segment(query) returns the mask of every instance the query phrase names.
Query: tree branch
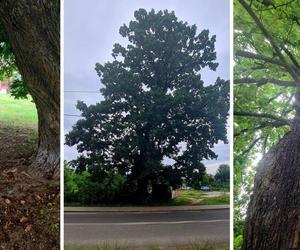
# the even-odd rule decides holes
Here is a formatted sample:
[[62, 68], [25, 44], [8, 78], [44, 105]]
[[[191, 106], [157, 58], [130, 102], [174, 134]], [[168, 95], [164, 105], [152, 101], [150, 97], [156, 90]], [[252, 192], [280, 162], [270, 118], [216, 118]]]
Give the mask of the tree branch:
[[234, 112], [234, 115], [237, 116], [242, 116], [258, 118], [264, 118], [269, 119], [280, 122], [283, 124], [287, 125], [291, 125], [291, 122], [288, 120], [275, 116], [271, 114], [265, 113], [261, 113], [245, 112]]
[[249, 153], [252, 149], [257, 143], [259, 141], [262, 139], [264, 139], [264, 137], [259, 137], [255, 139], [246, 150], [242, 152], [242, 156], [243, 156]]
[[291, 52], [284, 46], [282, 47], [285, 52], [293, 63], [297, 69], [298, 71], [300, 68], [300, 66], [297, 60]]
[[258, 125], [259, 126], [247, 128], [243, 129], [237, 133], [234, 134], [234, 137], [237, 137], [249, 131], [254, 131], [268, 127], [278, 128], [281, 127], [288, 125], [287, 124], [282, 122], [276, 121], [272, 122], [263, 122]]
[[283, 63], [279, 60], [273, 59], [273, 58], [258, 54], [246, 51], [239, 50], [234, 54], [237, 56], [248, 58], [250, 58], [267, 62], [268, 63], [274, 64], [285, 68], [285, 64]]
[[257, 16], [249, 5], [243, 0], [239, 0], [240, 3], [245, 9], [252, 18], [256, 24], [262, 32], [265, 37], [270, 43], [275, 52], [284, 66], [291, 75], [295, 81], [299, 82], [299, 78], [293, 67], [287, 63], [283, 55], [282, 54], [280, 49], [275, 42], [273, 38], [269, 33]]
[[274, 96], [269, 99], [267, 103], [268, 104], [269, 104], [273, 101], [277, 99], [280, 95], [285, 94], [282, 92], [277, 93], [275, 96]]
[[285, 87], [294, 87], [296, 86], [296, 82], [294, 81], [288, 81], [273, 79], [263, 78], [259, 79], [247, 78], [243, 78], [241, 79], [236, 79], [234, 80], [234, 84], [247, 84], [254, 83], [258, 85], [256, 86], [261, 86], [265, 84], [270, 83]]

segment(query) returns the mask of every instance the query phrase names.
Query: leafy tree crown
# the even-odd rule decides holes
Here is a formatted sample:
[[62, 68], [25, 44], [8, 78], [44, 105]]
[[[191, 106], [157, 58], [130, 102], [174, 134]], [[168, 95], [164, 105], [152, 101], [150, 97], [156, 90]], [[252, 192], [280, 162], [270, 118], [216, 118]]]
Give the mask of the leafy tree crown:
[[[143, 175], [164, 174], [170, 177], [168, 170], [181, 176], [197, 172], [202, 173], [205, 168], [200, 160], [218, 157], [211, 148], [220, 140], [227, 142], [226, 135], [226, 123], [229, 106], [229, 82], [218, 78], [214, 84], [204, 86], [200, 72], [202, 68], [209, 67], [212, 71], [217, 69], [215, 46], [216, 36], [209, 36], [209, 30], [204, 30], [197, 34], [196, 24], [191, 26], [186, 23], [178, 20], [174, 12], [152, 10], [148, 12], [142, 8], [134, 12], [135, 20], [120, 28], [120, 34], [130, 41], [126, 47], [115, 43], [112, 54], [114, 60], [104, 64], [96, 63], [96, 70], [103, 85], [100, 92], [104, 95], [104, 100], [94, 105], [88, 106], [82, 102], [78, 102], [77, 107], [82, 113], [83, 119], [79, 120], [73, 127], [72, 131], [66, 136], [66, 143], [71, 146], [76, 144], [81, 155], [77, 162], [81, 165], [87, 166], [94, 171], [101, 174], [113, 171], [126, 174], [140, 174], [139, 170], [143, 168]], [[163, 167], [163, 161], [167, 158], [171, 158], [175, 163]]]

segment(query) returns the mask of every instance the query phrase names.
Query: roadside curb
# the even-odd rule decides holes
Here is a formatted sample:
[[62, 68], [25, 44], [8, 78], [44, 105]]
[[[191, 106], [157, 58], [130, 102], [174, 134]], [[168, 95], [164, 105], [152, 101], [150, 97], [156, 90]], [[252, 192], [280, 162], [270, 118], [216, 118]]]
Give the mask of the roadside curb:
[[190, 211], [209, 210], [213, 210], [228, 209], [231, 207], [228, 205], [195, 205], [193, 206], [165, 206], [143, 207], [64, 207], [64, 212], [66, 213], [83, 212], [161, 212], [180, 211]]

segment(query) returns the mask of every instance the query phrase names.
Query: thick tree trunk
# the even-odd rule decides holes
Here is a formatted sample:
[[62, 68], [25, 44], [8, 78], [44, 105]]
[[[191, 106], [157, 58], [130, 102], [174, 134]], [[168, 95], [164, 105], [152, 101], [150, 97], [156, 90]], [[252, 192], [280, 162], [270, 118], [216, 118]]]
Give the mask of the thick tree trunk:
[[137, 188], [135, 196], [136, 198], [136, 202], [141, 204], [146, 203], [149, 201], [149, 194], [148, 187], [149, 183], [147, 178], [139, 178], [137, 181]]
[[296, 100], [296, 115], [292, 126], [292, 130], [281, 139], [278, 144], [271, 149], [263, 158], [259, 164], [255, 180], [253, 192], [247, 213], [244, 232], [244, 241], [243, 250], [255, 249], [256, 250], [273, 250], [300, 249], [300, 154], [300, 96], [300, 92], [298, 89]]
[[32, 166], [33, 172], [38, 174], [41, 173], [46, 177], [59, 177], [60, 135], [60, 35], [60, 4], [59, 0], [42, 0], [38, 1], [34, 0], [0, 0], [0, 21], [3, 25], [10, 41], [16, 60], [19, 71], [31, 94], [36, 105], [39, 119], [39, 143], [36, 158]]

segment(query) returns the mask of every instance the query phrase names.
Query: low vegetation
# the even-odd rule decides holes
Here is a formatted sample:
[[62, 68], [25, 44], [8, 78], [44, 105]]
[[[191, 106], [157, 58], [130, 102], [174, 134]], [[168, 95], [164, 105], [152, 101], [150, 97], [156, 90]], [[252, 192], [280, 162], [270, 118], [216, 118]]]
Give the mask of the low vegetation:
[[[208, 243], [192, 243], [186, 246], [170, 247], [164, 247], [156, 245], [151, 245], [147, 247], [142, 248], [143, 250], [228, 250], [229, 248], [224, 245], [218, 245], [218, 246]], [[141, 248], [137, 248], [131, 247], [125, 245], [111, 244], [110, 244], [105, 243], [100, 245], [94, 246], [89, 246], [71, 245], [67, 244], [64, 248], [66, 250], [137, 250], [141, 249]]]
[[178, 192], [178, 196], [169, 203], [171, 205], [216, 205], [229, 204], [230, 201], [228, 193], [218, 192], [205, 192], [198, 190], [179, 190]]
[[[65, 168], [64, 174], [65, 202], [65, 206], [77, 206], [96, 205], [100, 206], [111, 205], [132, 205], [128, 199], [128, 194], [124, 186], [126, 182], [125, 176], [116, 175], [109, 178], [105, 178], [101, 180], [93, 180], [89, 172], [85, 171], [81, 173], [76, 173], [75, 171]], [[175, 199], [170, 199], [164, 202], [151, 202], [151, 200], [146, 204], [151, 205], [212, 205], [229, 204], [229, 197], [228, 192], [219, 191], [217, 192], [206, 192], [194, 189], [186, 190], [181, 189], [177, 191]]]
[[1, 109], [0, 116], [0, 122], [9, 125], [25, 127], [28, 127], [37, 126], [37, 114], [36, 110], [35, 105], [32, 101], [31, 98], [25, 99], [15, 99], [9, 95], [5, 94], [0, 94], [0, 105]]

